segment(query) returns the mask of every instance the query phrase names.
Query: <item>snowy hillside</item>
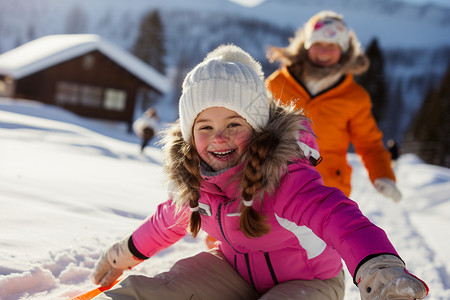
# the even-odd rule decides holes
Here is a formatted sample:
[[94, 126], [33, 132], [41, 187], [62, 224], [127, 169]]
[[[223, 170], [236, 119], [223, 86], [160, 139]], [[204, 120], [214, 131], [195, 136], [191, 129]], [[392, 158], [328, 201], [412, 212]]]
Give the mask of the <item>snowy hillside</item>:
[[[419, 108], [427, 91], [438, 84], [450, 60], [450, 5], [415, 5], [406, 2], [420, 2], [416, 0], [267, 0], [253, 7], [242, 6], [232, 1], [224, 0], [133, 0], [129, 1], [111, 0], [32, 0], [1, 0], [0, 8], [0, 53], [10, 50], [26, 42], [45, 35], [63, 33], [94, 33], [130, 51], [137, 39], [141, 18], [157, 8], [163, 21], [167, 53], [165, 60], [169, 74], [176, 74], [180, 77], [202, 59], [206, 53], [222, 43], [234, 43], [251, 53], [261, 63], [266, 74], [270, 74], [277, 66], [269, 63], [265, 57], [265, 50], [268, 45], [286, 45], [295, 30], [314, 14], [323, 9], [333, 9], [344, 15], [347, 22], [354, 30], [365, 48], [373, 38], [377, 38], [385, 56], [385, 74], [388, 85], [388, 102], [385, 119], [380, 124], [386, 139], [392, 138], [401, 141], [410, 121]], [[181, 82], [179, 78], [173, 81], [173, 91], [164, 98], [166, 108], [175, 106]], [[174, 109], [162, 117], [170, 121], [176, 118], [178, 112]]]
[[254, 8], [253, 14], [276, 23], [292, 26], [298, 26], [302, 24], [310, 17], [317, 12], [324, 9], [331, 9], [343, 14], [348, 24], [353, 27], [363, 44], [367, 44], [371, 38], [378, 37], [381, 41], [382, 46], [387, 48], [398, 47], [422, 47], [426, 44], [434, 46], [445, 44], [450, 45], [450, 40], [448, 36], [450, 25], [450, 21], [448, 17], [450, 13], [450, 8], [434, 6], [415, 6], [400, 1], [386, 0], [373, 1], [365, 0], [305, 0], [301, 1], [291, 0], [269, 0]]
[[[141, 156], [137, 138], [107, 125], [78, 117], [54, 107], [28, 101], [16, 101], [0, 98], [0, 264], [0, 300], [63, 300], [94, 287], [89, 276], [102, 250], [111, 243], [129, 233], [166, 198], [166, 189], [163, 179], [160, 149], [152, 147], [147, 148], [145, 154]], [[401, 156], [396, 167], [399, 187], [404, 195], [403, 201], [397, 204], [379, 195], [371, 185], [359, 159], [350, 153], [349, 158], [354, 169], [352, 197], [370, 219], [384, 229], [411, 271], [427, 282], [430, 288], [429, 300], [450, 299], [450, 173], [450, 169], [426, 165], [412, 155]], [[140, 265], [132, 272], [153, 275], [168, 269], [176, 260], [206, 249], [203, 232], [197, 239], [187, 236], [178, 243]], [[351, 276], [346, 272], [346, 300], [359, 300], [359, 292], [351, 282]]]
[[[312, 15], [323, 9], [331, 9], [343, 14], [350, 26], [354, 28], [362, 43], [366, 44], [374, 37], [379, 37], [382, 47], [391, 48], [435, 47], [441, 45], [450, 45], [449, 31], [450, 27], [450, 6], [424, 5], [414, 5], [401, 1], [389, 0], [267, 0], [254, 7], [244, 7], [227, 0], [193, 0], [189, 1], [175, 0], [156, 0], [152, 1], [134, 0], [125, 2], [118, 0], [67, 0], [63, 2], [55, 0], [36, 0], [31, 2], [26, 0], [1, 0], [0, 5], [0, 33], [2, 37], [0, 52], [4, 52], [30, 40], [44, 35], [57, 33], [86, 32], [98, 33], [126, 48], [130, 48], [136, 36], [140, 18], [150, 10], [159, 9], [163, 14], [174, 12], [191, 12], [191, 22], [195, 23], [195, 13], [208, 15], [211, 22], [215, 16], [224, 16], [257, 19], [282, 27], [290, 27], [294, 29], [301, 25]], [[168, 28], [180, 21], [176, 19], [169, 19], [164, 25]], [[208, 31], [207, 25], [203, 30]]]

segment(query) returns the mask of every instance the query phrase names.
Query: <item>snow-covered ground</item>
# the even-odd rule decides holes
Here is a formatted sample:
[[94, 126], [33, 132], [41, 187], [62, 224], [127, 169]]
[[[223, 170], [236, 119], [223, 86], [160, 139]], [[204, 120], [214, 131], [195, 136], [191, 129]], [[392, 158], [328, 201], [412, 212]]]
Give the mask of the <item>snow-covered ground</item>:
[[[154, 211], [158, 203], [166, 198], [166, 188], [163, 178], [160, 149], [153, 146], [146, 149], [145, 154], [139, 154], [139, 139], [111, 125], [81, 118], [57, 108], [29, 101], [15, 101], [0, 97], [0, 300], [34, 299], [67, 299], [94, 287], [89, 277], [100, 252], [111, 243], [129, 233]], [[402, 155], [396, 165], [397, 182], [405, 197], [398, 205], [378, 194], [370, 184], [365, 170], [356, 156], [348, 154], [354, 168], [352, 197], [371, 220], [386, 230], [390, 238], [405, 261], [409, 270], [427, 282], [430, 288], [429, 299], [450, 299], [450, 169], [425, 164], [411, 154]], [[177, 260], [206, 249], [203, 232], [197, 240], [187, 236], [178, 243], [135, 268], [132, 272], [153, 275], [166, 270]], [[359, 293], [347, 271], [346, 300], [359, 299]]]

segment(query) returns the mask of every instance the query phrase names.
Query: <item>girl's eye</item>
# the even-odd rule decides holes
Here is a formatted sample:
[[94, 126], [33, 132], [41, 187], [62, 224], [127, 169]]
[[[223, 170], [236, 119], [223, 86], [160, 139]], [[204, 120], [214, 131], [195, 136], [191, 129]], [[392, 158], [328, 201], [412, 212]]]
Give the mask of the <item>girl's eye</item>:
[[227, 126], [229, 127], [235, 127], [242, 126], [238, 123], [232, 123]]
[[213, 128], [210, 126], [203, 126], [198, 129], [200, 130], [209, 130]]
[[340, 47], [338, 45], [334, 44], [330, 44], [329, 46], [328, 44], [328, 49], [333, 50], [337, 49]]

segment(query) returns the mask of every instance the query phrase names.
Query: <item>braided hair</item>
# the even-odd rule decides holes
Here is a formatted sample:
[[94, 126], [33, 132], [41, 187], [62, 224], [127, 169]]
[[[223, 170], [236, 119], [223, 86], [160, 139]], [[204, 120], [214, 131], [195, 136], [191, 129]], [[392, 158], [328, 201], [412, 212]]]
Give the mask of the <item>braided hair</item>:
[[258, 192], [264, 185], [266, 178], [264, 178], [261, 169], [265, 159], [269, 159], [273, 149], [279, 142], [277, 136], [269, 131], [256, 134], [248, 150], [247, 157], [247, 162], [242, 174], [242, 191], [241, 195], [244, 202], [239, 220], [241, 231], [248, 237], [259, 237], [270, 232], [270, 227], [267, 222], [267, 217], [261, 214], [253, 208], [252, 204], [255, 197]]
[[[270, 226], [267, 221], [268, 218], [255, 209], [252, 205], [254, 200], [263, 201], [264, 193], [273, 194], [282, 176], [287, 170], [288, 162], [285, 157], [297, 158], [305, 156], [296, 143], [296, 136], [289, 134], [280, 136], [275, 133], [283, 131], [296, 132], [303, 127], [299, 123], [306, 118], [302, 113], [291, 108], [284, 108], [272, 103], [270, 114], [271, 120], [266, 128], [254, 132], [247, 150], [241, 160], [245, 165], [243, 169], [234, 180], [241, 180], [241, 196], [243, 203], [239, 220], [240, 230], [249, 238], [260, 237], [270, 232]], [[189, 205], [191, 211], [189, 223], [190, 231], [195, 238], [201, 227], [201, 219], [199, 211], [199, 204], [200, 190], [202, 179], [200, 167], [201, 158], [197, 151], [193, 142], [189, 143], [183, 139], [179, 123], [175, 123], [166, 133], [163, 149], [165, 154], [164, 159], [164, 168], [174, 186], [172, 193], [174, 201], [178, 209]]]
[[[172, 191], [177, 208], [180, 208], [188, 204], [192, 211], [189, 222], [190, 232], [196, 237], [201, 227], [201, 220], [199, 211], [194, 209], [198, 207], [198, 203], [201, 180], [202, 180], [199, 167], [200, 163], [200, 157], [195, 148], [190, 144], [185, 142], [182, 136], [178, 121], [168, 129], [166, 135], [163, 149], [166, 154], [164, 158], [164, 167], [166, 174], [169, 174], [168, 179], [172, 182], [177, 191]], [[178, 171], [172, 173], [173, 168]]]

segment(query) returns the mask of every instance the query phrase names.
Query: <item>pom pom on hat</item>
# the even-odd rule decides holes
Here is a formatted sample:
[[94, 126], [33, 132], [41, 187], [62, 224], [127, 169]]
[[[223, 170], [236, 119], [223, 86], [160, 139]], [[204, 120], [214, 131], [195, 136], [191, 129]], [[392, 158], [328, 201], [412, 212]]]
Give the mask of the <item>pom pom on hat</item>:
[[223, 107], [234, 111], [241, 116], [256, 130], [265, 126], [269, 119], [269, 104], [267, 94], [267, 90], [264, 81], [264, 76], [261, 65], [256, 61], [246, 52], [240, 48], [234, 45], [222, 45], [217, 48], [208, 54], [205, 59], [188, 73], [183, 83], [183, 90], [179, 104], [179, 112], [181, 129], [183, 138], [186, 142], [190, 142], [192, 133], [192, 128], [197, 115], [204, 110], [211, 107]]
[[232, 62], [241, 63], [247, 65], [253, 69], [264, 82], [264, 74], [261, 65], [256, 61], [249, 54], [238, 47], [230, 44], [231, 45], [224, 45], [220, 46], [214, 50], [209, 53], [203, 61], [207, 61], [213, 59], [219, 59], [226, 62]]
[[305, 49], [309, 49], [314, 42], [322, 42], [337, 43], [340, 47], [343, 54], [347, 51], [349, 47], [349, 39], [350, 41], [349, 31], [346, 25], [342, 19], [342, 16], [331, 11], [324, 11], [310, 18], [305, 29]]

